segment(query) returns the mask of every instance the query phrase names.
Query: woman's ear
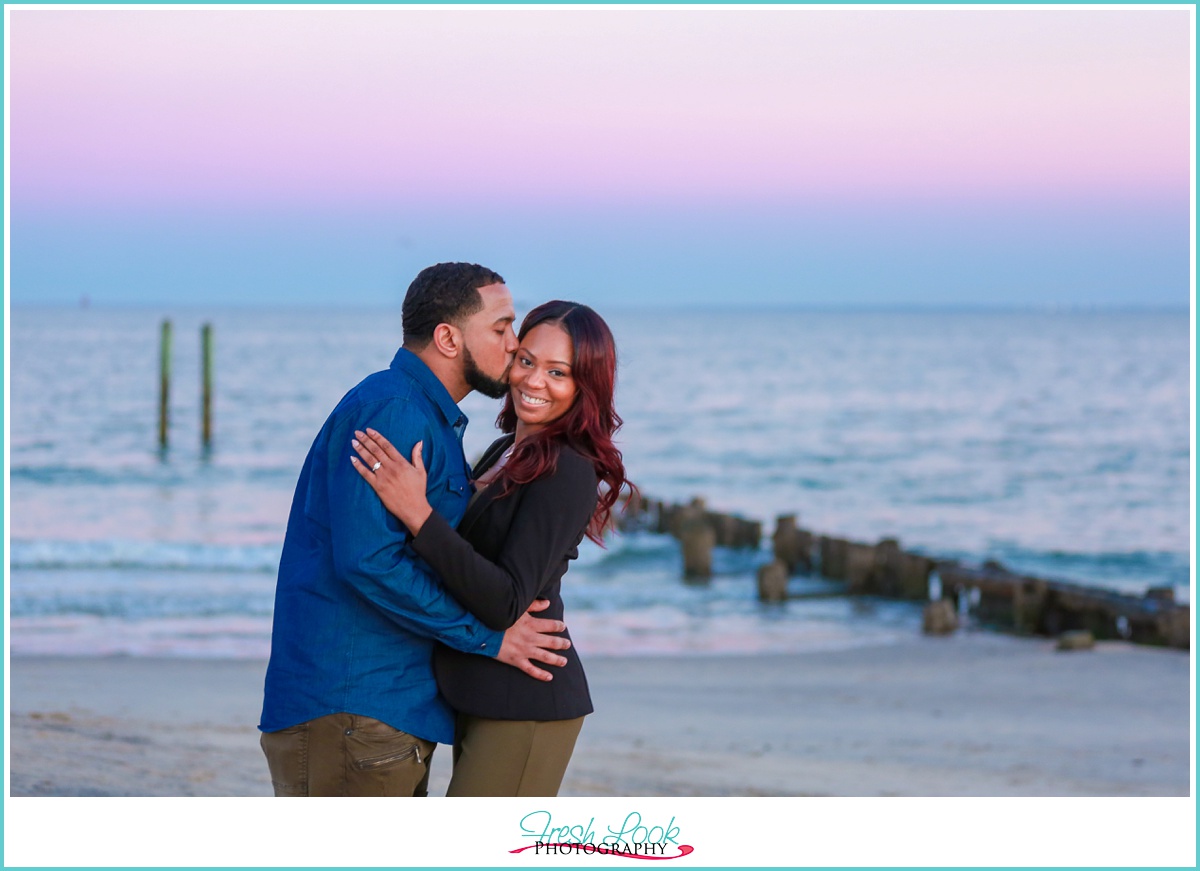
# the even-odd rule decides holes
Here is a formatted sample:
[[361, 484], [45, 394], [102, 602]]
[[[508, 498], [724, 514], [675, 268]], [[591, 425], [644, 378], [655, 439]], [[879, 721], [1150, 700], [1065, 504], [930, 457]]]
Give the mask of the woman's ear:
[[434, 330], [431, 342], [442, 355], [448, 358], [456, 358], [460, 354], [463, 347], [463, 338], [461, 330], [452, 324], [442, 322]]

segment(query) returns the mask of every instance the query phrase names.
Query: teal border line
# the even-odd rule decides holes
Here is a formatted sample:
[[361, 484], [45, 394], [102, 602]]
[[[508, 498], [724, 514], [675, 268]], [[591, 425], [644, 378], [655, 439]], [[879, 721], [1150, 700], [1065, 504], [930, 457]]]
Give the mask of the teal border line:
[[[1194, 13], [1199, 4], [1195, 2], [1140, 0], [1131, 4], [1106, 0], [1091, 3], [1086, 0], [1060, 0], [1056, 2], [1015, 2], [1011, 0], [989, 0], [985, 2], [964, 4], [946, 0], [937, 0], [915, 4], [896, 0], [867, 3], [846, 3], [790, 2], [786, 0], [754, 0], [754, 5], [769, 6], [844, 6], [848, 8], [881, 9], [894, 6], [935, 8], [945, 6], [987, 8], [1026, 7], [1031, 9], [1041, 6], [1064, 6], [1134, 8], [1142, 5], [1163, 8], [1192, 9]], [[255, 3], [229, 2], [191, 2], [164, 4], [150, 0], [125, 0], [119, 4], [97, 0], [76, 0], [72, 2], [56, 2], [52, 0], [35, 0], [27, 3], [0, 3], [0, 7], [6, 13], [10, 7], [19, 6], [26, 9], [43, 8], [101, 6], [110, 7], [116, 5], [131, 7], [141, 6], [152, 7], [158, 6], [208, 8], [230, 10], [249, 5], [260, 6], [315, 6], [335, 9], [340, 4], [307, 0], [292, 3], [287, 0], [267, 0]], [[656, 2], [623, 2], [619, 0], [586, 0], [576, 3], [563, 3], [552, 0], [524, 0], [523, 6], [595, 6], [600, 7], [615, 6], [632, 8], [642, 6], [739, 6], [718, 0], [660, 0]], [[414, 868], [429, 868], [433, 871], [449, 868], [484, 868], [484, 871], [506, 871], [518, 867], [530, 867], [554, 871], [577, 871], [582, 868], [602, 866], [589, 866], [586, 859], [571, 865], [546, 865], [464, 866], [402, 866]], [[740, 866], [750, 868], [793, 867], [810, 868], [814, 871], [874, 871], [880, 868], [893, 868], [898, 869], [919, 866]], [[6, 16], [0, 16], [0, 85], [7, 82], [7, 57], [4, 52], [5, 24]], [[467, 8], [513, 5], [507, 0], [474, 0], [464, 3], [452, 2], [444, 3], [437, 4]], [[385, 0], [354, 0], [354, 5], [366, 6], [399, 7], [430, 4], [411, 2], [389, 2]], [[1002, 866], [964, 865], [960, 866], [935, 866], [941, 871], [953, 871], [983, 867], [1000, 869], [1034, 867], [1038, 866]], [[1194, 285], [1193, 285], [1190, 317], [1194, 336], [1200, 336]], [[664, 870], [716, 866], [698, 865], [686, 858], [681, 858], [678, 865], [668, 864]], [[1195, 433], [1193, 433], [1192, 455], [1197, 469], [1193, 482], [1200, 494], [1200, 465], [1195, 463], [1196, 452]], [[338, 866], [337, 871], [371, 871], [382, 866]], [[4, 426], [7, 421], [0, 406], [0, 453], [5, 449]], [[291, 866], [246, 866], [265, 871], [291, 871]], [[240, 866], [155, 866], [159, 868], [190, 867], [198, 870], [208, 868], [216, 869], [235, 868]], [[0, 336], [3, 335], [3, 325], [8, 319], [8, 301], [6, 296], [4, 310], [0, 312]], [[1192, 398], [1200, 405], [1200, 387], [1194, 379], [1192, 386]], [[1200, 539], [1200, 511], [1193, 506], [1197, 538]], [[1113, 871], [1135, 871], [1134, 866], [1102, 866]], [[7, 507], [7, 491], [0, 507], [0, 523], [2, 523]], [[1072, 866], [1051, 866], [1066, 869], [1091, 869], [1099, 866], [1076, 865]], [[1192, 43], [1194, 52], [1196, 48], [1196, 19], [1193, 17]], [[697, 845], [696, 861], [703, 861], [703, 843]], [[0, 556], [7, 558], [6, 542], [0, 538]], [[1193, 686], [1192, 717], [1196, 717], [1196, 692]], [[650, 871], [631, 859], [629, 868]], [[6, 771], [8, 759], [0, 759], [0, 775]], [[1153, 866], [1136, 866], [1136, 871], [1157, 871]], [[1197, 758], [1192, 757], [1193, 773], [1200, 773]], [[1193, 111], [1195, 111], [1197, 87], [1193, 81]], [[1193, 203], [1196, 196], [1196, 177], [1192, 178]], [[0, 380], [4, 373], [4, 359], [0, 356]], [[3, 639], [7, 656], [7, 640], [0, 625], [0, 635]], [[7, 143], [8, 128], [4, 124], [4, 143]], [[42, 867], [38, 866], [9, 866], [5, 864], [3, 868]], [[8, 690], [0, 674], [0, 689]], [[936, 837], [936, 827], [931, 827], [928, 834]], [[8, 231], [0, 213], [0, 227]], [[78, 866], [44, 866], [55, 868], [74, 868]], [[1189, 867], [1185, 866], [1156, 866], [1160, 868]], [[0, 728], [5, 730], [9, 727], [7, 721]], [[1019, 835], [1019, 831], [1000, 834]], [[329, 866], [304, 866], [309, 869]], [[1195, 130], [1193, 129], [1193, 147], [1195, 147]], [[1192, 233], [1195, 239], [1196, 228], [1193, 224]], [[0, 833], [0, 847], [3, 841], [3, 833]], [[151, 866], [142, 866], [148, 871], [152, 871]], [[1196, 556], [1194, 552], [1192, 558], [1194, 566]], [[1145, 833], [1150, 838], [1156, 833]], [[1193, 265], [1196, 258], [1193, 251]], [[1190, 655], [1196, 654], [1193, 648]], [[5, 593], [7, 599], [7, 583]]]

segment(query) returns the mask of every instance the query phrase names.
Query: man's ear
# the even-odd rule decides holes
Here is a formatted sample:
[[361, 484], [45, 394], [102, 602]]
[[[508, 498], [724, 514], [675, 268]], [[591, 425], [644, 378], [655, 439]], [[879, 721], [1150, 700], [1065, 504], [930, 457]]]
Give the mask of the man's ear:
[[448, 358], [456, 358], [460, 354], [463, 347], [463, 335], [459, 328], [451, 324], [442, 322], [436, 327], [432, 336], [431, 343], [439, 353]]

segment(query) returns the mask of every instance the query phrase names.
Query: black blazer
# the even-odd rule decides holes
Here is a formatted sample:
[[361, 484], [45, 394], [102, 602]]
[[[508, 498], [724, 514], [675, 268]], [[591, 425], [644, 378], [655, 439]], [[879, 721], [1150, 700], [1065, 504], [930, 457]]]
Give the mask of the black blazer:
[[[439, 575], [450, 592], [483, 623], [500, 631], [514, 624], [536, 597], [550, 600], [549, 607], [535, 616], [563, 620], [561, 580], [577, 551], [597, 502], [597, 478], [593, 464], [573, 449], [563, 445], [555, 470], [499, 499], [500, 484], [487, 485], [468, 508], [456, 531], [434, 511], [411, 544]], [[584, 671], [574, 647], [564, 652], [566, 666], [538, 665], [554, 675], [552, 682], [539, 681], [491, 657], [462, 653], [438, 643], [434, 655], [434, 670], [441, 693], [458, 712], [495, 719], [524, 720], [556, 720], [577, 718], [593, 711]], [[473, 472], [478, 479], [516, 439], [511, 433], [491, 445]]]

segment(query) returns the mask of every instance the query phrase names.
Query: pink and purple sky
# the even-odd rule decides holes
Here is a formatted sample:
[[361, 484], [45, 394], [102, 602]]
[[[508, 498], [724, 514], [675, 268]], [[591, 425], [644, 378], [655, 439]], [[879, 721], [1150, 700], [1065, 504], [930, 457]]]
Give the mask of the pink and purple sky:
[[504, 273], [519, 300], [571, 295], [594, 304], [869, 306], [1185, 306], [1189, 303], [1193, 14], [1189, 8], [826, 9], [800, 8], [312, 8], [8, 9], [10, 113], [11, 295], [12, 303], [197, 303], [395, 304], [415, 271], [440, 259], [476, 259]]

